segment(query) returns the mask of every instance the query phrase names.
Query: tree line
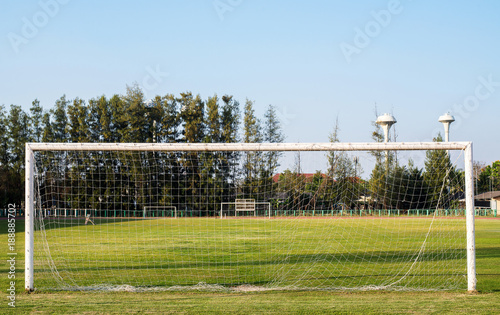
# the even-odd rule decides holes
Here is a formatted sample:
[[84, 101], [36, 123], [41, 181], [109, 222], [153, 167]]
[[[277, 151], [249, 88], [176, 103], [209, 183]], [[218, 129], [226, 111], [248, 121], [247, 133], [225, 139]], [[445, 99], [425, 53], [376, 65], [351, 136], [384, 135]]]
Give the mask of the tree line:
[[[446, 151], [427, 151], [423, 169], [415, 166], [411, 160], [403, 166], [396, 152], [371, 152], [375, 165], [367, 179], [361, 179], [362, 169], [358, 159], [343, 152], [327, 152], [328, 169], [307, 177], [301, 171], [300, 160], [295, 168], [282, 171], [278, 179], [273, 179], [279, 168], [280, 152], [223, 152], [131, 153], [126, 162], [124, 154], [107, 157], [101, 152], [75, 157], [66, 151], [45, 154], [55, 162], [41, 163], [38, 169], [42, 207], [112, 209], [118, 203], [123, 210], [140, 210], [143, 205], [175, 205], [179, 207], [211, 211], [218, 208], [221, 202], [230, 202], [237, 198], [249, 198], [273, 203], [273, 209], [404, 209], [445, 208], [455, 206], [463, 196], [463, 171], [453, 166]], [[24, 148], [26, 142], [50, 142], [211, 143], [262, 142], [277, 143], [285, 141], [275, 107], [270, 105], [261, 120], [256, 116], [253, 102], [247, 99], [241, 110], [239, 102], [229, 95], [202, 98], [188, 91], [177, 96], [170, 94], [147, 100], [138, 85], [127, 86], [125, 95], [102, 96], [85, 101], [79, 98], [69, 100], [63, 95], [50, 110], [44, 110], [36, 99], [27, 113], [19, 105], [11, 105], [9, 112], [4, 106], [0, 107], [0, 203], [4, 208], [10, 203], [21, 205], [24, 199]], [[500, 189], [499, 161], [482, 168], [477, 177], [476, 192]], [[332, 142], [340, 142], [338, 119], [328, 139]], [[379, 126], [374, 123], [373, 140], [381, 143], [384, 138]], [[155, 168], [153, 173], [143, 172], [148, 168]], [[440, 134], [434, 141], [442, 141]]]
[[[137, 85], [127, 86], [125, 95], [116, 94], [109, 98], [102, 96], [85, 101], [79, 98], [69, 100], [63, 95], [50, 110], [44, 110], [38, 100], [33, 101], [29, 112], [24, 112], [20, 105], [11, 105], [9, 113], [4, 106], [0, 106], [0, 137], [2, 145], [0, 149], [0, 205], [6, 207], [8, 203], [22, 204], [24, 197], [24, 150], [26, 142], [63, 142], [154, 143], [195, 143], [282, 142], [284, 138], [275, 107], [269, 105], [262, 119], [256, 118], [253, 101], [246, 100], [242, 114], [239, 102], [230, 95], [225, 95], [220, 98], [216, 95], [204, 99], [190, 92], [181, 93], [177, 96], [170, 94], [146, 100], [142, 91]], [[187, 153], [182, 156], [176, 156], [176, 161], [183, 161], [175, 171], [192, 176], [191, 185], [198, 191], [194, 195], [202, 194], [194, 177], [203, 175], [210, 179], [210, 172], [223, 170], [225, 176], [235, 182], [241, 179], [248, 183], [256, 181], [275, 173], [278, 166], [279, 153], [243, 153], [245, 164], [239, 165], [240, 154], [235, 152], [219, 153], [210, 160], [220, 165], [212, 166], [212, 171], [208, 171], [200, 166], [201, 157], [193, 153]], [[56, 179], [75, 182], [78, 178], [69, 178], [69, 169], [77, 169], [76, 165], [69, 165], [68, 153], [55, 153], [50, 157], [58, 161], [57, 166], [53, 165], [38, 170], [43, 182], [41, 194], [60, 195], [67, 183], [49, 185], [50, 181]], [[99, 154], [93, 152], [86, 159], [94, 159], [95, 165], [103, 165], [99, 160]], [[137, 206], [137, 199], [122, 202], [128, 207]], [[123, 184], [124, 178], [102, 179], [105, 184], [113, 180], [120, 180]], [[140, 174], [139, 165], [135, 165], [136, 169], [131, 171], [133, 176]], [[47, 197], [44, 206], [51, 206], [53, 197]], [[138, 192], [129, 192], [139, 188], [123, 187], [131, 195]], [[87, 201], [72, 206], [79, 207], [88, 207]], [[117, 165], [125, 161], [115, 161], [113, 166], [107, 167], [117, 169]], [[132, 185], [133, 178], [128, 178], [125, 186]], [[89, 191], [80, 191], [79, 196], [88, 195]], [[102, 170], [101, 176], [105, 176], [107, 170]], [[91, 196], [101, 193], [90, 192]], [[99, 199], [95, 196], [90, 198]]]

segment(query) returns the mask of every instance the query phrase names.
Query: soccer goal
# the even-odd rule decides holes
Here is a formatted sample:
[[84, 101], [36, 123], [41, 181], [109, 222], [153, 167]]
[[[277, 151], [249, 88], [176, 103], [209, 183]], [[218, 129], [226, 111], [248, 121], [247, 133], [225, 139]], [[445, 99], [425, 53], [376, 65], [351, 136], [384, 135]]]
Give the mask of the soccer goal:
[[[249, 213], [256, 217], [257, 215], [262, 216], [268, 216], [268, 218], [271, 218], [271, 202], [256, 202], [255, 199], [236, 199], [235, 202], [222, 202], [221, 204], [220, 215], [221, 219], [228, 215], [234, 214], [235, 217], [240, 216], [240, 213], [244, 215]], [[230, 208], [230, 206], [234, 206], [234, 211]], [[225, 206], [229, 207], [225, 209]]]
[[[421, 142], [417, 143], [322, 143], [256, 144], [244, 143], [224, 144], [26, 143], [26, 197], [25, 290], [132, 290], [137, 291], [203, 289], [210, 290], [437, 290], [476, 290], [472, 153], [472, 144], [468, 142]], [[46, 209], [58, 209], [49, 215]]]
[[177, 207], [173, 206], [144, 206], [143, 211], [143, 218], [153, 218], [168, 217], [172, 217], [177, 218]]

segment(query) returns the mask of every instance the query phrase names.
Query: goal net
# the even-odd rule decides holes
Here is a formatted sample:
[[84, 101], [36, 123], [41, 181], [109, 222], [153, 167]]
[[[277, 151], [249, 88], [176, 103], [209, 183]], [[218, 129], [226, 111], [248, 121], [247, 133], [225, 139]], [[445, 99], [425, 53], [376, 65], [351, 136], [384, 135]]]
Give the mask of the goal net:
[[26, 290], [180, 290], [184, 289], [247, 290], [313, 289], [330, 290], [476, 290], [471, 143], [450, 143], [202, 144], [26, 144]]

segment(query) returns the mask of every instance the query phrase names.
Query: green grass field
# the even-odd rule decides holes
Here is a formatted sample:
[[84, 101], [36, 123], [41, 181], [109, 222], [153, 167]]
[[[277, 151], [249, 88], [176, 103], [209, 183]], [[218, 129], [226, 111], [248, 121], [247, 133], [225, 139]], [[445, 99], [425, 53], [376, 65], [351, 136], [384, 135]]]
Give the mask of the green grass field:
[[[62, 261], [58, 268], [62, 278], [71, 278], [79, 285], [102, 283], [160, 286], [183, 285], [194, 285], [201, 281], [235, 287], [242, 284], [252, 284], [263, 288], [304, 287], [335, 288], [348, 286], [357, 287], [376, 282], [382, 285], [394, 281], [394, 268], [402, 268], [422, 243], [421, 234], [428, 227], [430, 219], [369, 220], [220, 220], [203, 219], [172, 219], [105, 222], [96, 222], [96, 226], [85, 226], [76, 221], [53, 222], [47, 225], [47, 236], [55, 261]], [[56, 291], [50, 289], [53, 284], [48, 274], [38, 272], [35, 276], [37, 287], [46, 287], [33, 294], [23, 293], [24, 220], [16, 224], [17, 238], [16, 310], [7, 307], [7, 298], [0, 307], [0, 313], [28, 313], [32, 312], [53, 313], [201, 313], [205, 312], [238, 313], [322, 313], [327, 312], [360, 313], [432, 313], [455, 312], [498, 313], [500, 306], [500, 220], [476, 220], [477, 266], [479, 294], [467, 294], [465, 290], [418, 292], [373, 291], [363, 292], [294, 290], [253, 292], [206, 291], [120, 292]], [[453, 260], [463, 262], [462, 255], [443, 256], [440, 251], [443, 235], [449, 237], [462, 230], [461, 220], [451, 221], [447, 218], [441, 227], [449, 231], [429, 238], [427, 258], [401, 284], [411, 288], [426, 285], [440, 286], [447, 278], [461, 288], [465, 283], [462, 276], [453, 276], [445, 266], [455, 266]], [[3, 269], [2, 292], [8, 292], [7, 265]], [[400, 242], [391, 244], [384, 238], [395, 232]], [[71, 245], [75, 239], [87, 244], [83, 250]], [[7, 239], [6, 221], [1, 221], [0, 233]], [[334, 264], [341, 262], [344, 270], [349, 270], [348, 276]], [[340, 254], [347, 243], [350, 247], [349, 254]], [[366, 231], [372, 235], [369, 239], [362, 237]], [[130, 238], [130, 228], [134, 228], [134, 238]], [[122, 244], [122, 248], [113, 248], [118, 241]], [[354, 223], [358, 232], [352, 233]], [[387, 261], [399, 262], [387, 265]], [[164, 230], [170, 231], [166, 238]], [[180, 261], [185, 266], [179, 269]]]
[[[86, 287], [127, 285], [145, 287], [196, 286], [200, 284], [232, 288], [244, 285], [267, 289], [348, 289], [383, 288], [387, 290], [403, 288], [417, 290], [466, 288], [465, 234], [463, 218], [446, 219], [381, 217], [333, 218], [256, 218], [224, 219], [201, 217], [203, 218], [117, 219], [96, 218], [95, 225], [84, 225], [82, 219], [46, 218], [44, 235], [54, 264], [42, 266], [46, 259], [42, 242], [36, 242], [35, 259], [36, 285], [37, 290], [70, 289]], [[66, 281], [65, 286], [52, 282], [54, 269], [58, 271], [57, 278]], [[42, 240], [42, 233], [35, 233], [35, 239]]]

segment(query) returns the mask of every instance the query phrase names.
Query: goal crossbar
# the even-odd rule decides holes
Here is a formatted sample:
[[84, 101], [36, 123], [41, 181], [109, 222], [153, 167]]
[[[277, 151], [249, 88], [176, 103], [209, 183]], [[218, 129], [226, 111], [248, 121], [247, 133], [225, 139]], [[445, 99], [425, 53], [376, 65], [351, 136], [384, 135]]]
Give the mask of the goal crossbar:
[[472, 142], [399, 142], [390, 142], [386, 143], [28, 143], [25, 145], [34, 151], [375, 151], [398, 150], [463, 150], [470, 146]]
[[207, 143], [78, 143], [26, 143], [25, 158], [25, 203], [26, 207], [25, 222], [25, 289], [29, 291], [34, 291], [34, 221], [35, 213], [34, 209], [35, 191], [34, 174], [35, 164], [34, 160], [36, 151], [156, 151], [160, 152], [187, 151], [383, 151], [398, 150], [402, 151], [421, 150], [463, 150], [465, 162], [465, 192], [467, 243], [467, 273], [468, 291], [476, 291], [475, 241], [473, 179], [473, 155], [471, 142], [390, 142], [388, 143]]

